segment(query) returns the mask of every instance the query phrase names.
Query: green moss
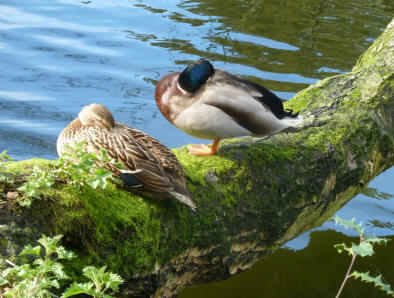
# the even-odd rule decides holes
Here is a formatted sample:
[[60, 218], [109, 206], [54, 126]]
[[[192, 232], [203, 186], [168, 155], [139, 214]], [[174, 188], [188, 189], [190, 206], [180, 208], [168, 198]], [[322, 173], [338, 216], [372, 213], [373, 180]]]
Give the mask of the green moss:
[[55, 161], [51, 160], [41, 159], [37, 158], [33, 158], [33, 159], [24, 160], [16, 162], [9, 162], [5, 163], [6, 170], [7, 169], [11, 171], [16, 171], [23, 172], [27, 169], [31, 169], [32, 168], [36, 165], [43, 169], [52, 169]]
[[286, 109], [291, 109], [296, 112], [305, 110], [310, 104], [313, 100], [314, 96], [308, 92], [312, 89], [315, 94], [315, 95], [320, 92], [319, 89], [315, 88], [313, 89], [310, 87], [296, 94], [291, 100], [287, 101], [283, 104]]
[[[186, 170], [187, 174], [192, 180], [204, 185], [206, 184], [206, 175], [210, 172], [214, 170], [217, 174], [221, 174], [223, 171], [227, 171], [232, 168], [237, 167], [236, 161], [232, 160], [230, 154], [225, 154], [209, 156], [195, 156], [188, 154], [186, 147], [184, 147], [177, 149], [173, 149], [173, 151], [179, 160], [181, 160], [183, 165]], [[228, 144], [229, 141], [226, 140], [221, 142], [219, 146], [219, 151], [223, 144]]]
[[353, 72], [361, 70], [361, 69], [377, 65], [377, 61], [380, 59], [385, 58], [385, 53], [392, 56], [392, 52], [390, 52], [391, 49], [389, 45], [394, 38], [394, 32], [393, 28], [394, 23], [393, 19], [389, 25], [388, 25], [386, 29], [379, 37], [369, 48], [366, 52], [362, 54], [358, 60], [356, 65], [353, 69]]
[[361, 90], [359, 89], [355, 89], [350, 95], [350, 97], [354, 100], [356, 100], [360, 98], [361, 94]]

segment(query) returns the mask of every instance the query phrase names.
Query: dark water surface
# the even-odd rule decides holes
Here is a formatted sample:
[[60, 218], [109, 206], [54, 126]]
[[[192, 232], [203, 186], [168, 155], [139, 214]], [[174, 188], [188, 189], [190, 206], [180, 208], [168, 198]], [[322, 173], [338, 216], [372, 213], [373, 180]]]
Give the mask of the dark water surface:
[[[0, 0], [0, 151], [7, 149], [12, 157], [18, 160], [34, 157], [55, 159], [57, 134], [78, 114], [82, 106], [95, 102], [104, 104], [113, 112], [117, 120], [149, 133], [171, 148], [193, 142], [202, 143], [170, 125], [157, 110], [154, 99], [155, 83], [167, 73], [182, 70], [190, 61], [203, 57], [210, 59], [215, 65], [263, 84], [284, 99], [290, 99], [295, 93], [316, 81], [331, 75], [350, 71], [357, 59], [380, 34], [394, 15], [394, 4], [393, 0], [359, 1], [341, 0], [265, 1], [220, 0], [192, 1], [171, 0], [153, 1], [99, 0], [85, 1], [63, 0]], [[394, 205], [392, 197], [385, 200], [359, 195], [338, 212], [345, 218], [355, 217], [367, 224], [371, 232], [383, 235], [394, 235]], [[211, 285], [187, 291], [181, 297], [197, 297], [202, 290], [206, 297], [312, 297], [316, 290], [310, 289], [310, 294], [287, 296], [277, 290], [262, 292], [247, 286], [252, 296], [231, 294], [231, 283], [238, 284], [235, 279], [222, 283], [229, 289], [221, 296], [219, 292], [211, 292]], [[379, 191], [394, 194], [394, 168], [377, 177], [371, 185]], [[300, 249], [308, 244], [309, 235], [305, 234], [288, 244], [291, 249]], [[292, 257], [285, 251], [281, 257], [273, 257], [283, 267]], [[327, 281], [316, 279], [316, 287], [324, 287]], [[319, 247], [311, 245], [306, 248], [317, 254]], [[321, 229], [333, 229], [331, 224], [325, 224]], [[283, 269], [294, 274], [296, 268]], [[298, 263], [302, 270], [309, 265]], [[269, 270], [274, 277], [275, 266]], [[283, 280], [277, 284], [286, 287]], [[259, 273], [263, 281], [264, 270]], [[392, 248], [389, 259], [394, 256]]]
[[[334, 298], [343, 280], [351, 258], [345, 255], [339, 255], [334, 248], [334, 244], [345, 242], [348, 246], [352, 242], [358, 243], [358, 238], [349, 239], [342, 234], [331, 230], [312, 233], [310, 242], [307, 248], [299, 251], [284, 248], [265, 258], [255, 265], [251, 269], [228, 280], [201, 286], [193, 286], [180, 293], [177, 298], [184, 298], [188, 297], [199, 298], [235, 297], [240, 298], [274, 297], [287, 298]], [[394, 248], [393, 235], [387, 246], [376, 247], [374, 256], [356, 260], [354, 269], [363, 272], [368, 271], [376, 275], [381, 274], [386, 278], [386, 282], [393, 282], [394, 278], [392, 255]], [[352, 279], [346, 285], [341, 297], [351, 298], [369, 297], [367, 298], [388, 297], [383, 291], [374, 289], [371, 285]]]

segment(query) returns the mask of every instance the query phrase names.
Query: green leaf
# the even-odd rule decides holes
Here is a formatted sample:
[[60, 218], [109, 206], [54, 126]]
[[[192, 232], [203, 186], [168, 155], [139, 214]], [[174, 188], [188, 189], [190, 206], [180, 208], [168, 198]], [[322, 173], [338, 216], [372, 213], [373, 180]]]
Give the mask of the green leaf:
[[389, 241], [391, 240], [391, 239], [380, 237], [378, 237], [374, 235], [370, 236], [364, 236], [364, 240], [367, 242], [375, 244], [375, 243], [378, 244], [385, 244]]
[[338, 253], [343, 253], [341, 252], [347, 251], [349, 255], [353, 256], [355, 253], [353, 249], [353, 245], [357, 245], [355, 244], [353, 242], [351, 247], [346, 246], [344, 243], [340, 243], [342, 244], [337, 244], [333, 246], [337, 249]]
[[60, 287], [58, 280], [54, 279], [50, 279], [45, 277], [43, 279], [42, 277], [41, 283], [42, 287], [50, 288], [51, 287], [55, 287], [57, 289], [61, 288]]
[[1, 154], [0, 152], [0, 162], [8, 161], [12, 161], [14, 159], [9, 156], [7, 154], [8, 151], [7, 150], [3, 150]]
[[370, 243], [367, 242], [363, 242], [358, 245], [353, 243], [352, 244], [351, 250], [353, 251], [353, 254], [356, 253], [362, 257], [367, 256], [371, 256], [374, 254], [373, 247]]
[[33, 255], [40, 256], [41, 247], [39, 246], [33, 247], [29, 244], [27, 245], [26, 245], [20, 254], [21, 256], [26, 255]]
[[50, 271], [59, 279], [67, 279], [69, 278], [65, 273], [63, 270], [63, 265], [57, 262], [54, 262], [49, 268]]
[[97, 268], [93, 266], [88, 266], [83, 269], [83, 274], [87, 277], [95, 283], [93, 284], [105, 284], [105, 288], [110, 288], [115, 291], [119, 290], [118, 289], [118, 286], [124, 282], [122, 278], [118, 275], [111, 272], [105, 272], [106, 266], [100, 267], [102, 268]]
[[110, 272], [110, 277], [108, 287], [115, 291], [118, 291], [118, 286], [124, 282], [124, 281], [119, 275]]
[[62, 246], [58, 246], [56, 250], [59, 259], [65, 259], [70, 260], [74, 258], [75, 258], [75, 254], [72, 252], [67, 250]]
[[92, 180], [94, 179], [92, 179], [88, 181], [88, 184], [94, 189], [95, 189], [99, 186], [100, 182], [98, 179]]
[[334, 220], [336, 224], [339, 224], [345, 227], [346, 228], [351, 228], [355, 230], [361, 235], [363, 235], [364, 231], [364, 230], [362, 227], [361, 222], [360, 224], [356, 224], [355, 222], [355, 218], [354, 218], [351, 220], [345, 220], [341, 218], [338, 216], [332, 219]]
[[338, 252], [338, 253], [342, 253], [343, 251], [348, 250], [345, 248], [347, 248], [345, 244], [343, 243], [339, 244], [334, 245], [334, 248], [336, 248]]
[[8, 280], [4, 279], [5, 278], [0, 277], [0, 286], [7, 284], [8, 284]]
[[384, 291], [389, 295], [393, 296], [394, 298], [394, 293], [389, 284], [384, 283], [382, 280], [382, 276], [380, 275], [376, 277], [371, 276], [369, 273], [369, 271], [365, 272], [362, 272], [354, 271], [350, 276], [354, 277], [355, 279], [360, 278], [361, 280], [362, 281], [370, 283], [373, 283], [375, 287]]
[[15, 272], [15, 268], [13, 266], [12, 268], [8, 268], [2, 271], [2, 277], [5, 278], [10, 274], [13, 274], [11, 273]]
[[82, 284], [74, 283], [68, 288], [65, 291], [62, 295], [61, 297], [64, 298], [80, 294], [85, 293], [85, 294], [89, 294], [93, 296], [94, 292], [92, 289], [94, 285], [90, 282]]
[[90, 279], [94, 282], [101, 280], [103, 275], [106, 268], [106, 266], [100, 267], [102, 268], [97, 268], [93, 266], [88, 266], [83, 269], [83, 273], [86, 277]]
[[[32, 273], [32, 271], [29, 264], [24, 264], [22, 265], [17, 267], [11, 268], [13, 269], [9, 272], [16, 272], [17, 274], [17, 276], [23, 277], [27, 277], [28, 275]], [[34, 273], [33, 274], [34, 276]]]
[[42, 236], [38, 241], [45, 249], [46, 250], [46, 254], [49, 255], [54, 252], [58, 249], [58, 244], [62, 237], [62, 235], [57, 235], [53, 237], [47, 237], [46, 235], [42, 235]]

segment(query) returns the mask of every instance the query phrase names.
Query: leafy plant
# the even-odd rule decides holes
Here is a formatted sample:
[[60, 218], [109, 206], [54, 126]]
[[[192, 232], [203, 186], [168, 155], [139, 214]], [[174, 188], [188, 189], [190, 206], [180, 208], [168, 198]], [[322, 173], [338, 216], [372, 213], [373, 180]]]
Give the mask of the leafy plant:
[[336, 296], [336, 298], [340, 297], [343, 289], [348, 279], [352, 277], [356, 279], [358, 278], [362, 281], [374, 284], [375, 287], [384, 291], [389, 295], [394, 297], [394, 293], [390, 286], [390, 285], [384, 283], [381, 275], [374, 277], [369, 274], [369, 272], [363, 272], [353, 271], [352, 273], [352, 268], [357, 257], [358, 256], [363, 257], [367, 256], [371, 256], [374, 254], [373, 245], [378, 244], [386, 244], [390, 239], [373, 236], [368, 236], [364, 234], [364, 230], [361, 224], [356, 224], [354, 218], [350, 221], [342, 219], [337, 216], [333, 218], [336, 224], [340, 224], [346, 228], [351, 228], [358, 232], [360, 236], [359, 244], [352, 243], [350, 247], [342, 243], [334, 246], [340, 254], [346, 250], [351, 257], [352, 255], [352, 259], [344, 279], [342, 283]]
[[58, 244], [62, 236], [59, 235], [52, 238], [43, 236], [38, 241], [42, 246], [36, 246], [26, 245], [20, 254], [21, 256], [28, 255], [33, 256], [34, 260], [32, 264], [28, 264], [17, 265], [9, 261], [5, 261], [12, 266], [0, 271], [0, 286], [10, 285], [5, 290], [1, 297], [56, 297], [51, 291], [54, 288], [59, 289], [60, 285], [58, 280], [64, 280], [70, 278], [63, 272], [63, 266], [57, 261], [63, 259], [71, 260], [75, 254], [66, 250]]
[[75, 295], [84, 293], [92, 296], [96, 298], [101, 297], [105, 298], [114, 297], [104, 293], [110, 289], [115, 292], [119, 291], [118, 290], [118, 286], [123, 283], [123, 279], [119, 275], [109, 272], [105, 272], [106, 267], [97, 268], [90, 266], [83, 268], [83, 275], [92, 281], [83, 284], [79, 283], [74, 283], [63, 293], [62, 297], [69, 297]]
[[[58, 244], [63, 236], [60, 235], [53, 237], [42, 236], [38, 241], [41, 246], [36, 246], [26, 245], [20, 255], [23, 256], [33, 256], [34, 262], [20, 265], [15, 264], [7, 260], [0, 259], [0, 297], [30, 297], [59, 297], [52, 292], [55, 289], [60, 290], [60, 281], [64, 282], [71, 279], [65, 273], [63, 269], [63, 265], [58, 262], [64, 259], [70, 260], [75, 257], [73, 253]], [[111, 292], [118, 292], [118, 287], [123, 281], [121, 277], [111, 272], [105, 272], [105, 267], [98, 268], [91, 266], [83, 268], [83, 275], [92, 281], [85, 283], [79, 283], [73, 282], [62, 295], [62, 297], [68, 297], [82, 293], [96, 297], [114, 297], [106, 293], [111, 290]]]
[[[22, 206], [30, 207], [34, 199], [41, 199], [41, 193], [46, 190], [51, 188], [54, 184], [56, 180], [63, 180], [79, 189], [86, 184], [94, 189], [99, 188], [106, 188], [109, 180], [120, 183], [119, 179], [113, 176], [112, 172], [106, 168], [114, 167], [123, 168], [123, 165], [114, 159], [109, 157], [105, 149], [101, 149], [98, 154], [85, 152], [85, 142], [76, 143], [72, 146], [66, 146], [67, 151], [56, 160], [55, 169], [51, 171], [41, 169], [37, 166], [34, 167], [32, 173], [28, 176], [26, 181], [17, 189], [23, 195], [16, 201]], [[0, 169], [1, 171], [4, 162], [12, 159], [7, 155], [5, 150], [0, 155]], [[12, 183], [12, 179], [0, 171], [0, 180], [7, 179]]]
[[32, 199], [41, 199], [40, 195], [40, 191], [51, 188], [50, 187], [54, 184], [55, 180], [55, 176], [51, 173], [45, 170], [40, 169], [38, 166], [33, 166], [33, 172], [27, 177], [28, 181], [26, 182], [20, 187], [18, 189], [23, 195], [22, 199], [18, 201], [21, 206], [25, 206], [29, 207], [32, 203]]
[[103, 168], [109, 165], [116, 166], [114, 167], [123, 168], [122, 164], [118, 162], [114, 159], [109, 157], [105, 149], [101, 149], [99, 154], [91, 153], [87, 153], [85, 150], [84, 142], [76, 143], [72, 146], [66, 145], [66, 153], [62, 154], [58, 159], [56, 165], [61, 176], [70, 181], [70, 183], [79, 188], [86, 184], [95, 189], [99, 187], [103, 189], [106, 188], [108, 180], [118, 181], [113, 175], [111, 171]]
[[9, 155], [8, 157], [7, 152], [8, 151], [4, 150], [0, 153], [0, 182], [9, 182], [13, 175], [10, 173], [8, 173], [4, 172], [4, 166], [5, 162], [11, 161], [13, 160]]
[[2, 162], [3, 163], [7, 161], [12, 161], [13, 159], [9, 156], [7, 154], [8, 151], [7, 150], [3, 150], [1, 154], [0, 152], [0, 170], [2, 166]]

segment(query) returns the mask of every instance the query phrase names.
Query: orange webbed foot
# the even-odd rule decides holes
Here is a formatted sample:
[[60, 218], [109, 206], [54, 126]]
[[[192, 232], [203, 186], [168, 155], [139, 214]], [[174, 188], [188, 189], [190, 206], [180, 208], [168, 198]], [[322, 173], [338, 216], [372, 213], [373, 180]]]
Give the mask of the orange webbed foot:
[[190, 145], [187, 147], [189, 151], [189, 154], [194, 155], [201, 155], [205, 156], [214, 155], [217, 151], [217, 147], [220, 140], [221, 139], [216, 139], [213, 143], [211, 147], [208, 147], [208, 146], [204, 144], [196, 145]]

